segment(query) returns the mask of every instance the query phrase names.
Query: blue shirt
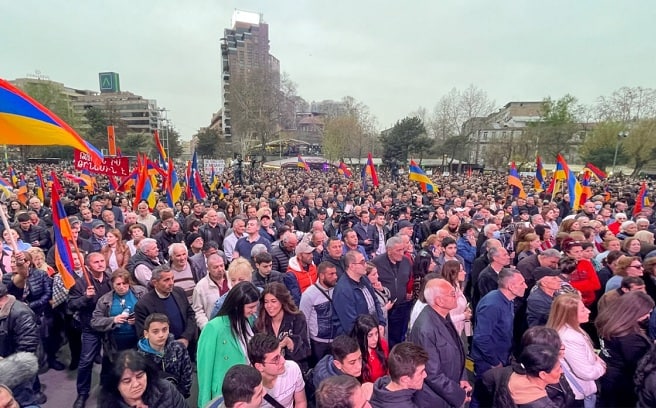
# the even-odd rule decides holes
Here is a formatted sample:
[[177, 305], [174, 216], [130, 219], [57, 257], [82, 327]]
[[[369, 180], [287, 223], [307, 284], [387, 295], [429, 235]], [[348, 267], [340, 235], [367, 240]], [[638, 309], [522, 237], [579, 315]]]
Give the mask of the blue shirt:
[[506, 297], [499, 289], [490, 292], [481, 299], [476, 308], [476, 322], [472, 344], [471, 355], [474, 361], [476, 377], [480, 376], [491, 367], [501, 364], [504, 366], [508, 365], [512, 347], [514, 312], [514, 303]]
[[253, 242], [250, 242], [247, 237], [240, 238], [235, 245], [234, 249], [239, 255], [241, 257], [250, 261], [251, 259], [251, 251], [253, 247], [257, 244], [262, 244], [266, 246], [267, 252], [271, 253], [271, 243], [265, 238], [259, 235], [257, 240]]
[[[114, 292], [111, 306], [109, 312], [109, 317], [117, 316], [127, 309], [128, 313], [134, 313], [134, 307], [137, 303], [137, 299], [131, 289], [124, 296], [120, 296], [115, 292]], [[114, 329], [114, 333], [118, 335], [129, 336], [136, 336], [135, 326], [131, 325], [126, 322], [116, 326]]]

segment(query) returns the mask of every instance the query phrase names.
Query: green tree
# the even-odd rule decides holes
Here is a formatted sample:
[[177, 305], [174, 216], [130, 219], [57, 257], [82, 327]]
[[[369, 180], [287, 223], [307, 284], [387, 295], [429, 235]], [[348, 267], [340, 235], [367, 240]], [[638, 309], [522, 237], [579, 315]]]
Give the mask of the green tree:
[[[544, 157], [554, 157], [559, 153], [567, 153], [570, 149], [575, 141], [575, 134], [581, 130], [576, 117], [578, 108], [577, 99], [573, 96], [568, 94], [557, 100], [553, 100], [550, 96], [544, 99], [542, 107], [540, 120], [536, 122], [531, 122], [520, 138], [519, 142], [527, 146], [534, 145], [536, 152]], [[534, 152], [531, 160], [534, 160]]]
[[107, 145], [107, 126], [110, 124], [106, 114], [102, 110], [95, 107], [90, 107], [85, 110], [84, 115], [89, 126], [85, 133], [86, 133], [86, 138], [96, 147], [100, 148], [102, 144]]
[[587, 137], [579, 150], [579, 154], [583, 162], [590, 162], [602, 169], [612, 166], [615, 155], [615, 151], [617, 147], [617, 157], [616, 164], [622, 165], [628, 163], [629, 157], [625, 152], [623, 140], [618, 135], [625, 130], [622, 123], [615, 121], [605, 121], [598, 124]]
[[149, 142], [151, 144], [152, 136], [144, 132], [141, 133], [129, 133], [123, 137], [121, 144], [121, 151], [123, 155], [128, 156], [135, 156], [139, 153], [149, 152]]
[[358, 139], [362, 133], [363, 129], [355, 116], [347, 114], [335, 117], [329, 117], [326, 121], [323, 134], [322, 149], [323, 154], [328, 160], [333, 161], [339, 160], [348, 157], [354, 157], [348, 153], [350, 140]]
[[217, 148], [219, 144], [220, 140], [219, 134], [216, 130], [208, 128], [202, 128], [194, 137], [196, 140], [196, 151], [198, 155], [205, 157], [215, 157], [217, 153]]
[[418, 153], [422, 147], [425, 151], [427, 145], [432, 145], [432, 141], [427, 138], [425, 126], [418, 117], [406, 117], [395, 124], [390, 130], [383, 133], [380, 138], [381, 144], [383, 148], [383, 162], [387, 164], [395, 161], [402, 165], [408, 162], [408, 155]]
[[632, 126], [630, 130], [629, 135], [623, 145], [628, 156], [632, 158], [634, 165], [632, 176], [637, 176], [643, 168], [643, 167], [656, 159], [656, 119], [645, 119], [639, 121]]

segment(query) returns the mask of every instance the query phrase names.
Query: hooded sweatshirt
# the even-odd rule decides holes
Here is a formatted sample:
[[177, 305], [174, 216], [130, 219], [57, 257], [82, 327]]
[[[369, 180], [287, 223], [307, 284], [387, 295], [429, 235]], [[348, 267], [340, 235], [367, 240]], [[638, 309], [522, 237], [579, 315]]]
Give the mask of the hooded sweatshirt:
[[160, 352], [151, 347], [148, 339], [142, 338], [138, 344], [138, 351], [150, 361], [156, 365], [163, 374], [162, 377], [172, 382], [185, 398], [189, 398], [192, 381], [192, 367], [189, 355], [186, 348], [182, 344], [175, 340], [173, 335], [170, 333], [163, 351]]
[[385, 376], [378, 379], [374, 384], [372, 396], [369, 401], [372, 407], [373, 408], [395, 408], [399, 407], [410, 408], [415, 408], [416, 406], [412, 401], [413, 396], [416, 391], [417, 390], [407, 389], [395, 391], [391, 391], [386, 388], [391, 381], [390, 376]]

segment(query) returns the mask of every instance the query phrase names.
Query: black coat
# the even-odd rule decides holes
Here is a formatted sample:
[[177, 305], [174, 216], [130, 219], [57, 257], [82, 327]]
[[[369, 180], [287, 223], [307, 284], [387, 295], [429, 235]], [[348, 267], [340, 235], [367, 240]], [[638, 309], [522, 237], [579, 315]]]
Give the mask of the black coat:
[[25, 352], [36, 353], [40, 341], [39, 332], [34, 313], [25, 303], [18, 301], [12, 296], [8, 294], [9, 300], [0, 310], [0, 357], [6, 357], [17, 352]]
[[422, 389], [417, 392], [414, 397], [415, 404], [421, 408], [459, 407], [463, 405], [466, 395], [459, 382], [468, 378], [465, 369], [465, 357], [463, 345], [454, 327], [451, 331], [446, 325], [452, 325], [450, 317], [444, 318], [429, 306], [422, 310], [414, 324], [408, 337], [409, 341], [423, 347], [429, 353], [429, 359], [425, 366], [427, 375]]
[[101, 297], [112, 290], [111, 278], [106, 271], [102, 283], [97, 280], [89, 273], [91, 283], [95, 290], [95, 295], [91, 298], [86, 297], [85, 293], [88, 285], [84, 276], [76, 278], [75, 285], [70, 289], [69, 296], [68, 307], [74, 314], [74, 318], [80, 322], [83, 331], [96, 331], [91, 328], [90, 322], [98, 300]]
[[[151, 313], [160, 313], [167, 314], [163, 302], [161, 302], [154, 288], [140, 298], [135, 307], [136, 320], [135, 325], [137, 333], [143, 333], [145, 320]], [[191, 343], [196, 340], [197, 328], [195, 317], [195, 313], [192, 308], [183, 289], [174, 286], [171, 294], [179, 308], [182, 316], [185, 321], [185, 329], [180, 337], [186, 339]]]
[[[147, 392], [142, 397], [143, 402], [149, 407], [166, 408], [188, 408], [189, 406], [182, 395], [173, 384], [160, 378], [154, 385], [149, 377]], [[103, 391], [99, 397], [99, 408], [131, 408], [131, 406], [125, 403], [120, 394], [116, 393], [110, 394]]]
[[412, 274], [412, 266], [409, 260], [404, 256], [400, 262], [398, 262], [398, 268], [394, 268], [387, 254], [385, 253], [374, 258], [372, 262], [375, 264], [378, 270], [379, 279], [383, 286], [384, 286], [390, 290], [390, 299], [397, 299], [395, 305], [399, 305], [410, 301], [406, 300], [407, 285]]
[[45, 253], [49, 250], [52, 245], [52, 243], [49, 232], [44, 228], [34, 225], [30, 225], [29, 229], [26, 231], [21, 228], [17, 228], [20, 234], [20, 238], [26, 243], [31, 244], [36, 241], [38, 241], [38, 247], [42, 249]]
[[[38, 318], [46, 311], [49, 307], [49, 302], [52, 297], [52, 280], [47, 273], [39, 269], [31, 268], [28, 276], [26, 280], [25, 288], [21, 289], [17, 288], [11, 280], [8, 286], [9, 293], [28, 304]], [[19, 298], [19, 294], [24, 297], [25, 298]]]

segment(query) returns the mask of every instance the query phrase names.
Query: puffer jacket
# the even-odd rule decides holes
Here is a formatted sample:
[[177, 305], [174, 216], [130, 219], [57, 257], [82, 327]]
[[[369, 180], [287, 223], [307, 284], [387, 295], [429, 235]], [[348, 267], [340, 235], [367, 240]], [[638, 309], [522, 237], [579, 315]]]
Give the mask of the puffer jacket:
[[[189, 406], [183, 397], [173, 384], [160, 378], [157, 382], [152, 384], [149, 381], [149, 393], [142, 396], [143, 403], [148, 407], [167, 408], [188, 408]], [[102, 392], [99, 398], [99, 407], [102, 408], [133, 408], [125, 402], [118, 392], [112, 393]]]
[[45, 253], [49, 250], [52, 244], [48, 230], [38, 226], [30, 225], [29, 229], [26, 231], [20, 228], [18, 230], [20, 234], [20, 238], [26, 243], [31, 244], [36, 241], [38, 242], [38, 247], [42, 249]]
[[333, 363], [334, 362], [334, 358], [330, 353], [321, 359], [316, 365], [313, 370], [313, 374], [312, 379], [315, 389], [318, 389], [321, 382], [327, 378], [344, 374], [341, 370], [337, 369]]
[[33, 311], [23, 302], [17, 301], [15, 297], [11, 295], [7, 295], [9, 299], [0, 310], [0, 357], [6, 357], [17, 352], [25, 352], [36, 353], [39, 342], [39, 332]]
[[270, 253], [272, 257], [272, 269], [283, 272], [287, 271], [288, 264], [290, 259], [294, 256], [294, 251], [287, 251], [284, 247], [282, 242], [277, 243], [279, 244], [273, 245]]
[[130, 259], [127, 264], [126, 268], [131, 275], [133, 280], [136, 281], [135, 268], [140, 265], [145, 265], [151, 270], [157, 267], [166, 263], [163, 258], [159, 259], [160, 263], [158, 266], [154, 261], [138, 250]]
[[14, 285], [13, 281], [8, 282], [8, 292], [16, 297], [22, 296], [19, 300], [25, 302], [33, 311], [37, 317], [41, 317], [49, 305], [49, 302], [52, 297], [52, 280], [45, 271], [31, 267], [23, 290], [21, 290]]
[[170, 333], [162, 354], [151, 347], [147, 339], [143, 338], [138, 342], [138, 352], [160, 369], [160, 377], [166, 379], [175, 385], [178, 390], [185, 398], [189, 398], [192, 384], [192, 367], [189, 355], [186, 348], [180, 343], [175, 340], [173, 335]]

